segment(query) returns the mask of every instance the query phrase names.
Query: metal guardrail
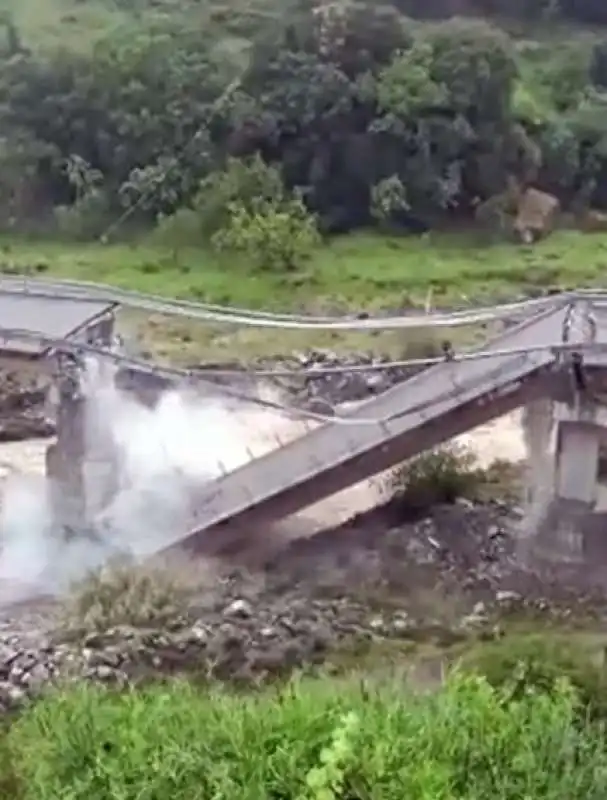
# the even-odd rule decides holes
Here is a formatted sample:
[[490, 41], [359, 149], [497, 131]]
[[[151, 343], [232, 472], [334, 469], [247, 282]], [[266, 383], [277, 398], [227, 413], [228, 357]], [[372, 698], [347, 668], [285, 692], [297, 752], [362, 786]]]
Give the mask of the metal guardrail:
[[548, 297], [474, 309], [449, 312], [410, 312], [396, 315], [370, 317], [365, 319], [318, 317], [253, 311], [183, 300], [168, 299], [160, 296], [140, 293], [103, 284], [62, 280], [50, 281], [39, 279], [0, 276], [0, 294], [54, 299], [92, 300], [117, 304], [150, 312], [204, 320], [209, 323], [236, 325], [250, 327], [302, 330], [384, 330], [463, 326], [505, 319], [521, 318], [571, 302], [574, 293], [565, 293]]
[[[51, 352], [70, 353], [77, 357], [87, 356], [100, 358], [127, 369], [168, 380], [181, 381], [191, 385], [209, 385], [209, 377], [217, 376], [242, 375], [242, 370], [189, 370], [155, 364], [123, 354], [117, 351], [69, 339], [55, 338], [28, 330], [0, 328], [0, 350], [2, 340], [33, 342], [46, 346]], [[248, 374], [264, 377], [287, 375], [303, 375], [312, 378], [334, 373], [355, 371], [368, 372], [411, 367], [429, 367], [447, 363], [454, 364], [485, 360], [503, 356], [526, 355], [537, 353], [550, 353], [555, 359], [562, 354], [575, 351], [605, 352], [607, 357], [607, 341], [603, 344], [555, 341], [554, 344], [544, 344], [521, 347], [474, 351], [456, 355], [447, 361], [445, 357], [439, 358], [414, 359], [371, 365], [348, 366], [332, 369], [314, 369], [303, 372], [294, 370], [270, 370], [252, 371]], [[221, 385], [222, 393], [233, 399], [278, 411], [299, 418], [305, 418], [319, 422], [328, 422], [347, 425], [374, 425], [391, 419], [359, 419], [355, 421], [342, 417], [295, 409], [285, 405], [241, 392], [229, 386]], [[405, 414], [417, 409], [407, 407], [401, 413]]]

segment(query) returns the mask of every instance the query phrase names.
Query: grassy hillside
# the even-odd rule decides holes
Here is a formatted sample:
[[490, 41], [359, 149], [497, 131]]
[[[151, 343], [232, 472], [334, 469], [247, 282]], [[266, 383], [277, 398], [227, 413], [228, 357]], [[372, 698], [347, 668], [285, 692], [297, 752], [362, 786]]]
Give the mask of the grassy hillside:
[[506, 243], [484, 244], [470, 235], [434, 234], [418, 239], [359, 234], [338, 238], [318, 251], [305, 269], [298, 273], [251, 272], [245, 264], [224, 261], [201, 249], [184, 249], [176, 254], [167, 249], [142, 243], [109, 245], [30, 242], [0, 239], [0, 268], [8, 271], [105, 282], [142, 291], [219, 303], [261, 308], [378, 309], [424, 306], [430, 291], [433, 305], [446, 306], [505, 300], [522, 295], [531, 296], [549, 288], [572, 288], [607, 284], [607, 235], [562, 231], [532, 247]]
[[[103, 282], [142, 291], [237, 306], [337, 313], [353, 310], [395, 309], [416, 306], [463, 306], [529, 296], [546, 289], [607, 285], [607, 235], [562, 231], [532, 248], [511, 244], [483, 244], [471, 236], [435, 234], [421, 239], [391, 238], [362, 234], [339, 238], [319, 251], [303, 271], [295, 273], [250, 272], [245, 264], [222, 262], [205, 250], [191, 249], [174, 254], [167, 249], [147, 244], [119, 245], [47, 243], [0, 240], [0, 268], [9, 272]], [[371, 335], [282, 331], [279, 342], [271, 331], [251, 329], [229, 330], [165, 319], [147, 321], [137, 330], [156, 356], [184, 363], [205, 359], [239, 358], [284, 353], [303, 347], [327, 346], [335, 350], [377, 350], [400, 358], [405, 347], [401, 333], [387, 333]]]
[[3, 14], [9, 14], [20, 32], [27, 47], [56, 47], [60, 44], [69, 48], [80, 50], [88, 48], [100, 36], [131, 23], [135, 18], [134, 14], [120, 8], [120, 4], [109, 2], [78, 2], [78, 0], [53, 0], [49, 3], [42, 0], [24, 0], [20, 3], [13, 0], [2, 0], [0, 7]]
[[61, 47], [77, 51], [87, 51], [100, 38], [115, 31], [125, 32], [125, 28], [142, 29], [169, 22], [177, 17], [192, 25], [216, 26], [225, 35], [235, 36], [239, 28], [246, 27], [257, 15], [269, 13], [277, 6], [274, 0], [255, 0], [239, 10], [237, 6], [215, 0], [111, 0], [23, 0], [0, 0], [0, 13], [10, 17], [22, 35], [25, 45], [31, 48], [42, 49]]

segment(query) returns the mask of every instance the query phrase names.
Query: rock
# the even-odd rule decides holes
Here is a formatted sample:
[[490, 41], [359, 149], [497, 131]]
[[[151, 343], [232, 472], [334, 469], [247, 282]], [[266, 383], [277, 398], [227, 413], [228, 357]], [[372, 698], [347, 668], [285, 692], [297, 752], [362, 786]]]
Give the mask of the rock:
[[523, 598], [519, 593], [513, 591], [503, 590], [499, 590], [496, 595], [496, 600], [498, 604], [503, 605], [513, 605], [522, 602]]
[[475, 603], [472, 613], [475, 616], [479, 617], [486, 616], [487, 610], [485, 605], [482, 601], [478, 601], [480, 602]]
[[405, 612], [401, 612], [391, 620], [389, 627], [389, 632], [394, 636], [399, 637], [408, 635], [415, 628], [415, 624]]
[[83, 649], [82, 656], [89, 667], [98, 667], [103, 666], [115, 669], [119, 667], [124, 660], [124, 656], [118, 647], [113, 647], [100, 650]]
[[224, 615], [228, 617], [233, 617], [243, 619], [249, 619], [253, 613], [253, 609], [250, 603], [243, 599], [235, 599], [224, 611]]
[[384, 632], [386, 625], [384, 618], [381, 616], [373, 616], [368, 622], [369, 629], [373, 632], [378, 633]]
[[19, 707], [27, 700], [27, 693], [25, 689], [17, 686], [9, 682], [0, 682], [0, 708], [2, 708], [6, 711], [9, 711]]
[[42, 662], [38, 662], [26, 673], [23, 676], [21, 680], [23, 686], [30, 688], [40, 688], [50, 681], [53, 676], [55, 671], [52, 664]]
[[557, 198], [552, 195], [533, 188], [529, 188], [523, 192], [518, 202], [517, 213], [513, 228], [523, 243], [530, 244], [548, 235], [552, 230], [561, 205]]
[[128, 681], [127, 675], [118, 671], [107, 665], [101, 665], [94, 666], [91, 670], [85, 672], [85, 676], [91, 679], [105, 683], [112, 682], [112, 683], [117, 682], [124, 683]]

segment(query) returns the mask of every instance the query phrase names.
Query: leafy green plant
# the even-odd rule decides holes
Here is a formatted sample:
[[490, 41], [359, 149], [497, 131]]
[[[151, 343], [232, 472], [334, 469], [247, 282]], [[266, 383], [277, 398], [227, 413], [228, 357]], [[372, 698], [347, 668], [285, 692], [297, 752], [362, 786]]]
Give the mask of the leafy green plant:
[[198, 213], [202, 230], [209, 237], [219, 231], [230, 227], [236, 212], [250, 215], [265, 208], [266, 204], [280, 204], [287, 198], [280, 171], [277, 167], [267, 164], [258, 154], [253, 157], [246, 159], [228, 158], [224, 169], [210, 173], [201, 183], [200, 188], [193, 202], [193, 207]]
[[460, 497], [474, 497], [484, 477], [483, 471], [478, 468], [474, 454], [464, 448], [447, 447], [436, 449], [423, 454], [403, 464], [392, 471], [386, 482], [385, 491], [389, 498], [403, 508], [417, 510], [439, 503], [451, 503]]
[[398, 175], [393, 175], [382, 180], [372, 188], [371, 197], [371, 209], [373, 217], [381, 222], [389, 222], [394, 216], [400, 212], [405, 212], [410, 210], [410, 205], [407, 199], [406, 189]]
[[360, 725], [360, 718], [356, 712], [350, 710], [339, 722], [334, 729], [329, 746], [321, 750], [319, 757], [319, 766], [313, 767], [306, 776], [307, 798], [302, 795], [301, 800], [338, 800], [343, 796], [344, 785], [346, 772], [352, 767], [356, 757], [356, 738]]
[[314, 217], [308, 213], [301, 198], [295, 197], [286, 201], [260, 200], [252, 203], [249, 208], [238, 202], [229, 205], [229, 220], [225, 228], [220, 229], [213, 235], [212, 244], [218, 252], [234, 252], [246, 257], [253, 267], [264, 270], [291, 270], [301, 266], [321, 241]]
[[511, 636], [474, 648], [461, 661], [463, 667], [481, 674], [493, 686], [506, 692], [508, 697], [518, 701], [529, 693], [540, 692], [553, 696], [558, 691], [563, 679], [567, 680], [576, 692], [579, 702], [579, 710], [582, 716], [607, 721], [607, 674], [599, 663], [586, 650], [573, 646], [560, 636], [531, 634], [527, 635]]
[[103, 174], [79, 156], [71, 155], [65, 162], [65, 173], [75, 197], [73, 204], [58, 206], [54, 209], [54, 216], [58, 231], [69, 239], [80, 240], [87, 240], [101, 235], [107, 226], [109, 219], [109, 209], [108, 198], [103, 186]]

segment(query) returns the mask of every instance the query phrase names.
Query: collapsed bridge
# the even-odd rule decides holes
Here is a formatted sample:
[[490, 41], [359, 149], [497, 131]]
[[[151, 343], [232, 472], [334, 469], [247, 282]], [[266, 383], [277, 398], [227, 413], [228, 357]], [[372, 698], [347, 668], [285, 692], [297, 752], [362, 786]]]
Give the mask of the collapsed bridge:
[[[170, 531], [166, 545], [194, 545], [204, 536], [221, 536], [221, 524], [247, 526], [278, 520], [520, 406], [540, 432], [535, 451], [552, 475], [549, 487], [534, 487], [548, 493], [543, 501], [546, 519], [578, 518], [595, 508], [600, 447], [607, 439], [602, 411], [607, 383], [607, 294], [588, 292], [565, 293], [540, 300], [448, 313], [415, 313], [359, 319], [301, 316], [247, 311], [153, 297], [92, 284], [1, 278], [0, 283], [0, 364], [20, 354], [45, 365], [57, 387], [57, 443], [50, 448], [46, 466], [57, 487], [56, 513], [67, 525], [77, 528], [112, 495], [116, 456], [102, 436], [93, 442], [87, 420], [87, 398], [79, 386], [81, 361], [88, 353], [134, 374], [167, 382], [183, 381], [205, 384], [211, 373], [186, 373], [131, 359], [113, 345], [115, 313], [122, 306], [213, 322], [270, 328], [354, 330], [445, 328], [502, 320], [513, 326], [478, 349], [429, 360], [424, 370], [345, 414], [320, 420], [306, 434], [196, 489], [191, 502], [189, 530]], [[553, 427], [557, 431], [554, 457], [548, 452]]]

